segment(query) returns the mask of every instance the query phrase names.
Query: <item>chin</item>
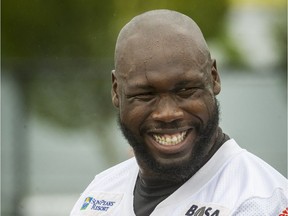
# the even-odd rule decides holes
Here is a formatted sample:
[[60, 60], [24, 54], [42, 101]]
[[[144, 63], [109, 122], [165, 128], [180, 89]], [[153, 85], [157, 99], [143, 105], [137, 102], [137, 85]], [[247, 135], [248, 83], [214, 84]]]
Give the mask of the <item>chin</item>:
[[[191, 152], [185, 152], [185, 154], [181, 153], [183, 154], [177, 153], [179, 154], [164, 155], [166, 156], [160, 155], [151, 155], [149, 156], [150, 160], [154, 160], [158, 165], [158, 166], [163, 168], [164, 169], [168, 169], [174, 167], [176, 168], [180, 168], [184, 166], [190, 165], [192, 158], [193, 158], [192, 154], [193, 150], [189, 151]], [[149, 154], [148, 152], [147, 154]]]

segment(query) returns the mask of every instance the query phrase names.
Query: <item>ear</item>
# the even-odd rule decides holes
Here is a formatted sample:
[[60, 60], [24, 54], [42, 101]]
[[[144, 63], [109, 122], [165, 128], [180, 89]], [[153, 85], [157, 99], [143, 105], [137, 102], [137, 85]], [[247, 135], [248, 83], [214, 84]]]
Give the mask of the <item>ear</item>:
[[111, 91], [112, 101], [113, 105], [117, 108], [119, 108], [119, 101], [118, 90], [118, 86], [117, 79], [115, 74], [115, 70], [112, 70], [112, 87]]
[[217, 69], [216, 60], [214, 59], [212, 59], [213, 63], [212, 64], [211, 72], [213, 85], [213, 91], [214, 95], [218, 95], [220, 93], [221, 89], [221, 83], [219, 74]]

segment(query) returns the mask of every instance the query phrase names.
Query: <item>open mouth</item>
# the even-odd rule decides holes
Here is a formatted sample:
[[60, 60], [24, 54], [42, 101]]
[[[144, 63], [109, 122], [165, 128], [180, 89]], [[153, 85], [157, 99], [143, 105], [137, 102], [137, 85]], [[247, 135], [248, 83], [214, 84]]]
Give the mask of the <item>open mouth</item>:
[[163, 158], [161, 159], [168, 157], [169, 159], [171, 154], [175, 155], [176, 154], [180, 157], [185, 157], [190, 153], [193, 146], [194, 141], [196, 137], [195, 131], [193, 127], [185, 127], [180, 128], [176, 129], [159, 129], [151, 131], [150, 130], [146, 137], [146, 142], [151, 151], [155, 156], [156, 157]]
[[185, 139], [187, 132], [188, 131], [182, 131], [184, 132], [180, 132], [172, 134], [153, 134], [152, 136], [156, 142], [160, 144], [161, 145], [167, 146], [171, 146], [176, 145], [180, 143]]

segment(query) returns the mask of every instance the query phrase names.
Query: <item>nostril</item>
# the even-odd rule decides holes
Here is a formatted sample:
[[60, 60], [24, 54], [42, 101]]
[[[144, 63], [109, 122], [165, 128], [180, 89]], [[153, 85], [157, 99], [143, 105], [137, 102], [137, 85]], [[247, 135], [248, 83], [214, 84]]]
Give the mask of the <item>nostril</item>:
[[184, 115], [182, 110], [172, 109], [174, 110], [169, 110], [169, 108], [164, 108], [166, 109], [163, 109], [153, 112], [152, 116], [153, 120], [166, 122], [170, 122], [183, 118]]

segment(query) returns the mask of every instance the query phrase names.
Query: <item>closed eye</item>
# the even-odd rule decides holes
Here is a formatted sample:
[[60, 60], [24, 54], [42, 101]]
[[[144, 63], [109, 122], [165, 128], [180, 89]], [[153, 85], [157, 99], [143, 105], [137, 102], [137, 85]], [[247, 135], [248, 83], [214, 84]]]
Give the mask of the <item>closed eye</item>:
[[146, 92], [148, 93], [143, 93], [130, 96], [127, 97], [130, 99], [140, 101], [147, 102], [155, 98], [155, 94], [154, 94], [151, 92]]
[[179, 90], [178, 90], [176, 94], [181, 97], [183, 98], [187, 98], [193, 95], [198, 89], [199, 88], [183, 88]]

